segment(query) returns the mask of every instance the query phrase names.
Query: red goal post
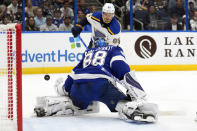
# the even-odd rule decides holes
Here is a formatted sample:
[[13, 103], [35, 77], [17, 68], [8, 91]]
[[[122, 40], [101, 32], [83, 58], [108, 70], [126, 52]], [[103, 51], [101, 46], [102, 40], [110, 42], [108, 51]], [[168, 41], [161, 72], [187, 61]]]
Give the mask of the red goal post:
[[22, 71], [21, 50], [22, 52], [21, 45], [21, 25], [19, 24], [9, 24], [5, 25], [0, 25], [0, 131], [22, 131]]

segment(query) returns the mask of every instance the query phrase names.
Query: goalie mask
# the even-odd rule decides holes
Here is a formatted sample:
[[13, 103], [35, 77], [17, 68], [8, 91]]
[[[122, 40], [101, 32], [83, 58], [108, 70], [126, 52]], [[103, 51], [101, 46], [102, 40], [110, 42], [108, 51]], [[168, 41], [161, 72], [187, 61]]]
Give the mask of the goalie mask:
[[107, 46], [107, 44], [105, 40], [100, 38], [101, 39], [96, 40], [95, 45], [95, 47], [103, 47]]
[[120, 43], [120, 39], [119, 35], [113, 35], [112, 37], [111, 35], [109, 39], [109, 37], [105, 38], [100, 38], [95, 41], [95, 47], [103, 47], [109, 45], [118, 46]]
[[114, 17], [115, 9], [112, 3], [105, 3], [105, 4], [102, 9], [102, 14], [103, 22], [107, 24], [111, 22], [112, 18]]

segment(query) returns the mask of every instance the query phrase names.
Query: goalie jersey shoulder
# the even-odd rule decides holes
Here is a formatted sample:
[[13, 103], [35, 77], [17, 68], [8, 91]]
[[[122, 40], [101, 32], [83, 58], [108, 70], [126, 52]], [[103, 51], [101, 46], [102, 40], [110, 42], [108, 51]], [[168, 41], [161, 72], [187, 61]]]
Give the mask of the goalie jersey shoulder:
[[[106, 28], [111, 35], [115, 35], [119, 33], [120, 33], [121, 29], [120, 23], [114, 18], [116, 17], [114, 17], [111, 22], [109, 26], [103, 28]], [[88, 21], [91, 23], [91, 21], [98, 22], [96, 23], [102, 24], [102, 12], [96, 12], [92, 13], [86, 15]]]

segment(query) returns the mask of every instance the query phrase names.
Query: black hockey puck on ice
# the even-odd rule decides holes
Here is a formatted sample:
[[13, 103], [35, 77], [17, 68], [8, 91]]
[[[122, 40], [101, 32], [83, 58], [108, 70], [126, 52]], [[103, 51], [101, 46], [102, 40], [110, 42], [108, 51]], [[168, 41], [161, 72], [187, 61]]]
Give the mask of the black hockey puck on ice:
[[48, 81], [50, 78], [50, 76], [49, 75], [45, 75], [44, 78], [44, 79]]

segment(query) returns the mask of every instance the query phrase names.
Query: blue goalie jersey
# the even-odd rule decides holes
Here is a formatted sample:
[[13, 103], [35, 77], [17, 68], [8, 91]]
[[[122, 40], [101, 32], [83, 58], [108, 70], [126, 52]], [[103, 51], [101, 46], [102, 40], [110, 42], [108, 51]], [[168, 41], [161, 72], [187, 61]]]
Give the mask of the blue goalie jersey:
[[127, 63], [124, 56], [123, 51], [119, 46], [115, 46], [109, 45], [109, 46], [93, 48], [86, 50], [84, 54], [83, 58], [79, 64], [73, 69], [73, 73], [70, 75], [68, 77], [65, 83], [65, 87], [66, 91], [69, 91], [73, 82], [76, 83], [84, 82], [88, 82], [95, 81], [101, 79], [109, 79], [110, 81], [110, 77], [105, 74], [101, 69], [97, 67], [98, 64], [102, 66], [109, 72], [117, 78], [121, 80], [122, 80], [125, 74], [130, 71], [129, 65]]

